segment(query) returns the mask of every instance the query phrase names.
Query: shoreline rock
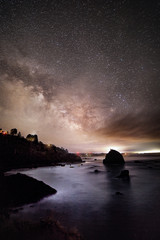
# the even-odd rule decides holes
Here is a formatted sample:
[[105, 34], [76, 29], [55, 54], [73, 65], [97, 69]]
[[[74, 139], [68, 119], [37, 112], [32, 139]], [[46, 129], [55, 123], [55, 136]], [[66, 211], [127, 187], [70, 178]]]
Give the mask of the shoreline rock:
[[42, 199], [42, 198], [56, 193], [57, 191], [43, 182], [35, 179], [24, 174], [18, 173], [13, 175], [1, 177], [0, 188], [0, 192], [1, 196], [0, 201], [0, 205], [6, 207], [11, 207], [22, 206], [22, 205], [36, 202]]
[[106, 156], [104, 160], [103, 161], [104, 164], [112, 165], [117, 164], [125, 164], [124, 158], [123, 158], [122, 154], [115, 150], [110, 150], [108, 154], [106, 154]]

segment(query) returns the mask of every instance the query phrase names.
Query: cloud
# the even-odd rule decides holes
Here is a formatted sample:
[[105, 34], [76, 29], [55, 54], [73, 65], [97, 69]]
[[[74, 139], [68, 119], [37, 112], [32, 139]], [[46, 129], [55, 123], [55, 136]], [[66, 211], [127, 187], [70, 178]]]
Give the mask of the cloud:
[[124, 115], [117, 115], [115, 113], [107, 118], [103, 111], [104, 111], [103, 107], [96, 102], [93, 101], [93, 96], [85, 91], [76, 90], [75, 88], [58, 89], [55, 94], [49, 99], [46, 98], [42, 87], [35, 85], [26, 85], [23, 81], [15, 79], [14, 76], [10, 81], [7, 75], [1, 75], [0, 96], [0, 113], [1, 117], [0, 121], [1, 127], [8, 130], [16, 126], [25, 136], [29, 133], [37, 133], [41, 141], [52, 143], [58, 146], [63, 146], [72, 150], [85, 149], [85, 151], [89, 150], [104, 151], [107, 147], [118, 146], [123, 146], [123, 149], [132, 151], [145, 149], [146, 147], [151, 149], [155, 147], [159, 148], [160, 138], [160, 115], [156, 112], [139, 112], [138, 114], [132, 113]]
[[126, 115], [118, 116], [113, 117], [110, 123], [106, 123], [106, 124], [103, 128], [99, 128], [99, 129], [95, 131], [96, 135], [103, 138], [119, 139], [133, 142], [134, 141], [147, 141], [151, 140], [160, 141], [160, 116], [159, 112], [143, 112], [145, 111], [134, 114], [136, 113], [131, 113]]

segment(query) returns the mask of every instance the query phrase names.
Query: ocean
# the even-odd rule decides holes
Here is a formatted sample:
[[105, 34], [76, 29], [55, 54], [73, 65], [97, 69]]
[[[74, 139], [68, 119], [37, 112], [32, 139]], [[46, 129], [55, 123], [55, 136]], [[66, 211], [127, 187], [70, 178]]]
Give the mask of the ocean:
[[[132, 240], [156, 240], [160, 239], [160, 229], [159, 225], [160, 221], [160, 157], [149, 157], [125, 157], [126, 163], [124, 166], [109, 167], [103, 165], [102, 158], [87, 158], [83, 164], [79, 164], [51, 167], [45, 167], [33, 169], [24, 169], [17, 172], [26, 174], [44, 182], [57, 190], [56, 194], [42, 199], [37, 203], [25, 205], [16, 214], [12, 214], [12, 218], [17, 218], [25, 220], [30, 219], [34, 220], [44, 218], [48, 216], [53, 217], [69, 228], [76, 228], [86, 240], [113, 240], [117, 239]], [[129, 170], [130, 179], [125, 179], [117, 178], [120, 172], [125, 169]], [[12, 171], [13, 174], [17, 171]]]

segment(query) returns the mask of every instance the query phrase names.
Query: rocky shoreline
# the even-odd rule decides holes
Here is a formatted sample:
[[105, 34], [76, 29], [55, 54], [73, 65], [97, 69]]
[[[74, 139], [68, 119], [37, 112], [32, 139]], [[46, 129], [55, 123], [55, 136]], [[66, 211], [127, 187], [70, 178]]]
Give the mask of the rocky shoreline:
[[43, 198], [44, 197], [53, 194], [55, 194], [57, 191], [44, 183], [44, 182], [36, 180], [36, 179], [20, 173], [19, 173], [7, 176], [1, 176], [0, 187], [0, 194], [1, 192], [0, 203], [1, 207], [14, 207], [21, 206], [25, 204], [36, 202]]
[[69, 153], [67, 149], [56, 147], [55, 145], [51, 144], [45, 144], [41, 142], [27, 140], [26, 138], [17, 136], [0, 134], [0, 172], [3, 172], [8, 171], [13, 169], [26, 168], [33, 168], [47, 166], [52, 166], [63, 163], [77, 163], [82, 162], [81, 158], [75, 154], [71, 153]]
[[56, 193], [57, 191], [43, 182], [35, 179], [24, 174], [18, 173], [13, 175], [5, 176], [1, 173], [0, 180], [0, 216], [0, 240], [17, 240], [22, 239], [26, 240], [31, 239], [31, 240], [37, 238], [41, 240], [50, 240], [54, 239], [59, 240], [81, 240], [83, 239], [78, 230], [74, 228], [69, 229], [64, 226], [53, 216], [49, 216], [45, 218], [34, 221], [20, 219], [16, 219], [10, 218], [10, 213], [16, 213], [23, 205], [33, 203], [38, 201], [45, 197]]
[[69, 153], [67, 149], [57, 147], [51, 144], [43, 144], [42, 142], [34, 141], [30, 141], [23, 137], [6, 134], [7, 135], [0, 134], [0, 240], [10, 239], [14, 240], [23, 239], [34, 239], [38, 237], [38, 239], [46, 239], [48, 240], [52, 239], [61, 240], [65, 239], [70, 240], [78, 240], [82, 239], [77, 230], [69, 230], [62, 226], [55, 218], [41, 220], [34, 223], [29, 221], [17, 220], [13, 222], [10, 218], [10, 214], [14, 208], [20, 207], [26, 204], [34, 203], [42, 199], [42, 198], [56, 193], [57, 191], [43, 182], [36, 179], [20, 173], [14, 174], [8, 176], [4, 173], [14, 169], [29, 168], [34, 168], [48, 166], [53, 166], [77, 163], [81, 163], [82, 159], [75, 154]]

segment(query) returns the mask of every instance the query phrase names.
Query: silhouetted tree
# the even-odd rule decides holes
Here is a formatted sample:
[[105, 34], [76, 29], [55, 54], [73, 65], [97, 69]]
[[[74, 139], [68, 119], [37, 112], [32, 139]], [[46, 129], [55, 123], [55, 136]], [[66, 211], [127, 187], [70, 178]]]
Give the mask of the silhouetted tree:
[[26, 138], [27, 140], [33, 142], [38, 143], [38, 136], [36, 135], [28, 134]]
[[17, 130], [18, 129], [14, 128], [10, 130], [10, 134], [13, 135], [17, 134]]
[[21, 137], [21, 132], [19, 132], [18, 135], [18, 137]]
[[57, 150], [56, 146], [52, 144], [52, 148], [54, 152], [57, 152]]

